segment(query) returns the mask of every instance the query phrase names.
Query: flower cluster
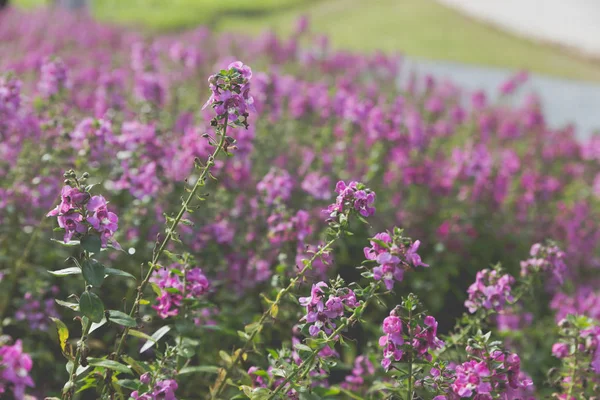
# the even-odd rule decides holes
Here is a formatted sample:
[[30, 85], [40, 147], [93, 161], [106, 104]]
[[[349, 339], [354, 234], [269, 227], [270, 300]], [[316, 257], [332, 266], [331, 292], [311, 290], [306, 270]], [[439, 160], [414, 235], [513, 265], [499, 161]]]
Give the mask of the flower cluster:
[[[163, 380], [157, 380], [152, 386], [147, 388], [145, 391], [138, 390], [131, 392], [131, 397], [135, 400], [177, 400], [175, 392], [179, 387], [175, 379], [165, 379]], [[140, 382], [145, 386], [152, 385], [152, 378], [150, 373], [144, 373], [140, 378]]]
[[[69, 171], [64, 175], [78, 183], [75, 186], [67, 185], [62, 188], [61, 195], [61, 203], [47, 214], [48, 217], [55, 216], [57, 219], [59, 227], [64, 230], [64, 235], [63, 239], [66, 244], [74, 238], [83, 238], [86, 234], [91, 235], [98, 235], [101, 241], [102, 248], [110, 244], [115, 248], [120, 249], [120, 244], [112, 237], [118, 228], [118, 218], [116, 214], [108, 210], [107, 203], [103, 196], [99, 195], [92, 197], [86, 188], [82, 187], [79, 182], [85, 179], [85, 174], [78, 180], [73, 172]], [[92, 231], [88, 230], [92, 227]]]
[[395, 281], [401, 282], [404, 276], [404, 272], [412, 268], [423, 267], [428, 267], [428, 264], [423, 263], [421, 258], [417, 252], [420, 245], [420, 240], [412, 241], [410, 238], [402, 237], [402, 230], [396, 228], [392, 234], [388, 232], [382, 232], [375, 235], [370, 242], [371, 246], [363, 249], [367, 262], [374, 262], [378, 265], [373, 270], [373, 276], [376, 281], [382, 280], [388, 290], [393, 289]]
[[192, 299], [196, 299], [206, 294], [210, 288], [210, 284], [200, 267], [196, 267], [183, 271], [179, 270], [180, 264], [174, 264], [167, 268], [161, 268], [155, 271], [152, 276], [150, 281], [158, 286], [161, 290], [161, 295], [157, 298], [158, 304], [152, 305], [159, 317], [164, 319], [170, 317], [178, 315], [184, 298]]
[[40, 79], [38, 83], [38, 90], [41, 95], [46, 98], [57, 95], [64, 89], [68, 89], [70, 85], [67, 68], [63, 61], [59, 58], [49, 58], [43, 61], [41, 68]]
[[587, 316], [596, 320], [600, 320], [600, 294], [597, 288], [587, 284], [579, 287], [574, 293], [570, 294], [560, 292], [555, 294], [549, 306], [556, 312], [555, 320], [558, 322], [564, 319], [570, 314]]
[[354, 181], [350, 182], [347, 186], [344, 181], [339, 181], [336, 185], [335, 191], [338, 195], [334, 204], [331, 204], [325, 211], [329, 216], [330, 220], [337, 220], [339, 215], [347, 213], [351, 210], [355, 210], [357, 212], [363, 217], [371, 217], [375, 212], [374, 202], [376, 197], [374, 192], [367, 188], [364, 184]]
[[21, 340], [17, 340], [13, 345], [9, 345], [5, 344], [0, 347], [0, 394], [5, 394], [8, 386], [11, 390], [15, 399], [23, 399], [26, 387], [33, 387], [34, 383], [32, 379], [29, 375], [33, 365], [31, 357], [27, 354], [23, 352]]
[[555, 245], [544, 245], [537, 243], [531, 247], [530, 254], [530, 258], [524, 261], [521, 261], [521, 275], [525, 276], [542, 271], [551, 273], [559, 284], [563, 283], [565, 273], [567, 268], [564, 259], [566, 254]]
[[27, 321], [30, 329], [43, 331], [47, 330], [50, 319], [59, 317], [59, 315], [53, 298], [48, 296], [57, 296], [59, 289], [57, 286], [53, 286], [49, 291], [44, 290], [36, 295], [29, 291], [24, 294], [22, 303], [15, 313], [15, 319], [21, 321]]
[[533, 400], [533, 384], [531, 380], [521, 369], [520, 357], [516, 354], [504, 351], [499, 348], [496, 342], [492, 342], [482, 347], [476, 345], [476, 349], [467, 345], [468, 360], [458, 365], [436, 366], [430, 370], [430, 376], [424, 379], [435, 392], [441, 394], [435, 397], [434, 400], [457, 400], [461, 398], [471, 398], [481, 400], [491, 400], [497, 398]]
[[250, 112], [256, 112], [253, 98], [250, 94], [250, 80], [252, 77], [252, 72], [251, 68], [240, 61], [230, 63], [227, 69], [209, 77], [209, 83], [212, 94], [203, 107], [203, 110], [209, 106], [214, 107], [218, 120], [227, 117], [230, 122], [236, 122], [247, 127], [246, 120]]
[[324, 331], [327, 335], [331, 334], [336, 327], [334, 320], [344, 316], [346, 307], [351, 309], [358, 306], [358, 302], [356, 296], [352, 290], [344, 287], [338, 288], [331, 288], [324, 282], [322, 281], [312, 285], [311, 297], [301, 297], [299, 300], [300, 304], [306, 309], [306, 315], [301, 319], [310, 325], [308, 331], [311, 336], [317, 336], [320, 331]]
[[355, 358], [354, 362], [353, 367], [350, 374], [345, 377], [345, 381], [342, 383], [342, 387], [352, 391], [357, 392], [361, 391], [365, 386], [365, 377], [371, 376], [375, 374], [375, 369], [373, 364], [366, 355], [360, 355]]
[[331, 195], [330, 186], [330, 178], [321, 174], [317, 172], [309, 172], [304, 178], [301, 184], [301, 188], [306, 192], [313, 196], [316, 200], [326, 200], [330, 199]]
[[275, 168], [271, 168], [269, 171], [257, 185], [257, 189], [262, 195], [263, 200], [267, 205], [271, 205], [278, 200], [283, 202], [287, 201], [290, 197], [294, 186], [294, 182], [289, 174], [286, 170]]
[[514, 353], [506, 353], [499, 350], [495, 350], [490, 353], [480, 350], [466, 349], [474, 359], [465, 362], [455, 367], [455, 380], [452, 384], [452, 391], [457, 395], [461, 397], [470, 397], [474, 394], [479, 395], [481, 399], [492, 399], [492, 394], [497, 393], [501, 394], [510, 388], [514, 390], [521, 388], [529, 388], [532, 384], [531, 380], [521, 373], [521, 364], [519, 356]]
[[[589, 365], [594, 373], [600, 375], [600, 326], [592, 322], [589, 318], [583, 317], [575, 318], [572, 314], [565, 319], [559, 322], [559, 326], [563, 327], [563, 330], [576, 336], [573, 343], [566, 338], [562, 341], [555, 343], [552, 348], [552, 354], [559, 359], [563, 359], [574, 355], [575, 351], [579, 357], [590, 357]], [[575, 328], [573, 331], [569, 330], [569, 326]]]
[[379, 346], [384, 348], [383, 353], [382, 365], [385, 370], [389, 370], [393, 362], [398, 362], [404, 360], [422, 360], [431, 361], [432, 357], [430, 351], [443, 347], [444, 343], [437, 336], [437, 328], [438, 324], [434, 317], [420, 314], [414, 317], [410, 313], [408, 317], [401, 312], [406, 311], [407, 300], [402, 305], [397, 307], [391, 311], [389, 316], [384, 319], [382, 326], [384, 334], [379, 340]]
[[21, 92], [22, 82], [13, 75], [5, 74], [7, 75], [0, 75], [0, 115], [3, 119], [8, 118], [14, 114], [20, 107], [21, 103]]
[[497, 270], [484, 269], [478, 272], [476, 276], [476, 281], [468, 288], [468, 300], [464, 302], [470, 313], [475, 313], [478, 309], [483, 309], [499, 311], [502, 310], [506, 303], [514, 301], [511, 292], [511, 286], [514, 282], [514, 278], [507, 274], [503, 275]]

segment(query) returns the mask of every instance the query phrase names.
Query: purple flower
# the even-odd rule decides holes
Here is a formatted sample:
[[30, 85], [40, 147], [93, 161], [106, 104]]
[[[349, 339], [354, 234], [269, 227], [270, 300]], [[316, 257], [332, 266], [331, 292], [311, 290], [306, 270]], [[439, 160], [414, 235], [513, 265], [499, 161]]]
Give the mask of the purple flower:
[[364, 355], [360, 355], [355, 359], [351, 373], [345, 377], [345, 382], [341, 384], [341, 386], [352, 391], [356, 392], [360, 391], [365, 382], [365, 377], [369, 376], [374, 375], [375, 369], [373, 365], [369, 359]]
[[330, 218], [335, 219], [341, 214], [352, 209], [358, 212], [361, 216], [366, 217], [372, 216], [375, 212], [375, 207], [373, 206], [375, 199], [375, 193], [370, 190], [365, 188], [361, 189], [365, 186], [355, 181], [350, 182], [347, 186], [344, 181], [339, 181], [336, 185], [335, 191], [338, 195], [334, 204], [332, 204], [324, 211], [329, 214]]
[[48, 98], [58, 94], [61, 90], [70, 88], [70, 83], [68, 79], [66, 66], [60, 58], [47, 58], [43, 63], [41, 67], [41, 75], [38, 84], [38, 90], [43, 97]]
[[166, 86], [159, 74], [144, 72], [136, 75], [135, 80], [134, 94], [138, 100], [151, 103], [159, 107], [163, 105], [165, 100]]
[[48, 217], [53, 216], [59, 216], [68, 212], [75, 208], [81, 208], [90, 198], [89, 193], [80, 191], [80, 189], [72, 187], [67, 185], [62, 188], [61, 193], [61, 203], [47, 214]]
[[322, 329], [326, 334], [330, 334], [337, 325], [332, 321], [343, 316], [345, 307], [353, 308], [358, 305], [354, 292], [348, 288], [342, 288], [330, 294], [328, 300], [324, 303], [323, 301], [327, 291], [331, 291], [325, 282], [321, 282], [313, 284], [310, 297], [303, 297], [299, 298], [300, 304], [306, 308], [306, 315], [301, 319], [310, 325], [309, 330], [309, 334], [315, 337]]
[[250, 80], [252, 77], [252, 72], [249, 66], [245, 65], [240, 60], [230, 64], [228, 68], [229, 72], [233, 71], [240, 75], [236, 77], [229, 74], [218, 74], [209, 76], [209, 86], [212, 94], [202, 108], [203, 110], [210, 106], [214, 108], [217, 115], [221, 117], [227, 115], [230, 122], [236, 121], [240, 117], [244, 117], [248, 115], [248, 111], [255, 112], [254, 98], [250, 95]]
[[[144, 393], [140, 393], [136, 390], [137, 391], [132, 392], [131, 397], [136, 400], [177, 400], [175, 393], [178, 387], [177, 382], [173, 379], [167, 379], [163, 380], [158, 380], [153, 387], [150, 392]], [[143, 378], [149, 382], [150, 376]], [[144, 376], [149, 374], [144, 374], [140, 379], [141, 381]]]
[[19, 80], [12, 76], [4, 76], [0, 76], [0, 115], [3, 119], [11, 117], [18, 111], [21, 105], [21, 90], [22, 82]]
[[478, 272], [476, 278], [476, 282], [471, 285], [468, 290], [468, 300], [464, 302], [470, 313], [475, 313], [479, 308], [491, 309], [498, 311], [503, 309], [507, 302], [511, 302], [513, 299], [511, 292], [511, 286], [514, 282], [514, 278], [507, 274], [500, 276], [497, 270], [493, 270], [485, 269]]
[[316, 200], [326, 200], [331, 197], [331, 193], [329, 189], [330, 183], [330, 177], [320, 175], [318, 172], [312, 172], [307, 174], [301, 184], [301, 188], [306, 192], [313, 196]]
[[291, 196], [292, 191], [294, 187], [294, 181], [291, 176], [286, 170], [276, 168], [272, 167], [269, 171], [257, 185], [256, 188], [263, 196], [264, 201], [268, 205], [272, 205], [276, 200], [287, 201]]
[[473, 393], [482, 394], [489, 394], [492, 390], [490, 383], [485, 379], [491, 375], [491, 373], [484, 360], [479, 362], [472, 360], [457, 366], [455, 371], [456, 373], [456, 379], [452, 386], [452, 390], [461, 397], [469, 397], [473, 395]]
[[34, 383], [29, 374], [33, 365], [31, 357], [27, 354], [23, 352], [21, 340], [17, 340], [13, 346], [5, 345], [0, 348], [0, 394], [4, 389], [3, 384], [7, 383], [11, 385], [13, 394], [15, 399], [23, 399], [25, 395], [25, 387], [34, 387]]
[[112, 237], [118, 228], [118, 218], [116, 214], [108, 211], [107, 203], [103, 196], [93, 196], [88, 203], [87, 206], [88, 211], [93, 212], [93, 216], [87, 217], [87, 222], [97, 231], [101, 233], [102, 246], [105, 247], [110, 240], [113, 246], [120, 247], [116, 241]]
[[186, 271], [185, 286], [181, 277], [177, 274], [171, 272], [171, 269], [178, 269], [182, 267], [178, 264], [174, 264], [167, 268], [161, 268], [155, 271], [149, 281], [156, 284], [161, 290], [161, 294], [157, 299], [157, 304], [152, 306], [156, 311], [159, 317], [164, 319], [178, 315], [184, 298], [199, 298], [206, 294], [210, 289], [210, 282], [204, 274], [201, 268], [197, 267], [192, 268]]
[[545, 246], [539, 243], [535, 243], [531, 248], [530, 253], [530, 258], [520, 263], [521, 267], [521, 275], [526, 276], [532, 273], [542, 271], [550, 273], [559, 284], [563, 283], [567, 267], [564, 261], [566, 257], [565, 253], [556, 246]]
[[420, 245], [420, 241], [416, 240], [410, 247], [406, 253], [405, 257], [406, 257], [407, 261], [415, 267], [419, 267], [420, 266], [424, 267], [428, 267], [429, 265], [422, 262], [421, 257], [416, 253]]

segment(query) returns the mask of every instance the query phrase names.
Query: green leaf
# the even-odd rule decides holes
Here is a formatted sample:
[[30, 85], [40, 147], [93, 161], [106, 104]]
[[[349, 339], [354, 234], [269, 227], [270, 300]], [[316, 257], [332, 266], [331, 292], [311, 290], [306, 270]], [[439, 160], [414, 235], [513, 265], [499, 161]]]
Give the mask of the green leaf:
[[151, 370], [149, 366], [144, 362], [135, 360], [131, 357], [124, 355], [120, 358], [125, 362], [136, 372], [141, 375], [146, 372], [148, 372]]
[[144, 344], [140, 350], [140, 354], [144, 352], [150, 348], [155, 344], [165, 335], [171, 330], [171, 326], [167, 325], [165, 325], [157, 330], [151, 337], [154, 341], [148, 341]]
[[120, 276], [133, 279], [137, 279], [132, 275], [124, 271], [118, 269], [106, 267], [104, 271], [106, 275], [115, 276]]
[[125, 365], [118, 362], [112, 360], [93, 358], [88, 358], [89, 365], [96, 367], [100, 367], [109, 369], [123, 373], [128, 374], [132, 374], [131, 369]]
[[82, 264], [82, 270], [83, 276], [87, 283], [95, 287], [100, 287], [104, 280], [105, 276], [105, 267], [99, 261], [92, 259], [85, 260]]
[[152, 289], [155, 293], [156, 295], [160, 297], [162, 294], [160, 287], [156, 284], [152, 282], [150, 284]]
[[254, 388], [249, 396], [251, 400], [266, 400], [270, 398], [271, 396], [271, 392], [269, 389], [265, 388]]
[[63, 240], [60, 240], [52, 238], [51, 241], [52, 241], [66, 247], [71, 247], [80, 245], [80, 241], [76, 240], [72, 240], [68, 242], [65, 243]]
[[218, 372], [220, 368], [216, 366], [189, 366], [183, 368], [179, 371], [178, 375], [188, 374], [199, 373], [203, 372], [204, 373], [218, 373]]
[[56, 324], [59, 341], [60, 347], [64, 354], [67, 342], [67, 341], [69, 337], [69, 332], [67, 327], [60, 319], [52, 317], [50, 317], [52, 321]]
[[226, 352], [220, 349], [219, 354], [220, 357], [228, 366], [232, 364], [232, 359], [230, 355]]
[[99, 323], [103, 319], [104, 315], [104, 307], [102, 302], [98, 296], [92, 292], [86, 291], [81, 295], [79, 303], [81, 313], [88, 318], [93, 322]]
[[101, 245], [102, 245], [100, 237], [95, 235], [87, 235], [81, 239], [81, 245], [83, 249], [91, 253], [99, 253], [101, 249]]
[[79, 311], [79, 304], [75, 303], [68, 302], [57, 299], [55, 299], [55, 302], [59, 305], [63, 307], [68, 308], [74, 311]]
[[310, 352], [314, 351], [308, 346], [300, 343], [298, 343], [293, 346], [299, 351], [303, 351]]
[[153, 341], [155, 341], [155, 339], [145, 333], [142, 332], [137, 330], [131, 329], [128, 332], [129, 335], [143, 339]]
[[89, 333], [91, 333], [106, 324], [106, 322], [107, 322], [105, 317], [103, 317], [101, 321], [97, 323], [92, 323]]
[[77, 267], [68, 267], [70, 268], [65, 268], [60, 270], [54, 271], [48, 271], [51, 275], [55, 276], [60, 277], [71, 275], [79, 274], [83, 273], [81, 269]]
[[133, 318], [126, 314], [120, 311], [114, 310], [109, 310], [109, 320], [120, 325], [128, 327], [136, 327], [137, 325], [136, 321]]
[[129, 379], [121, 379], [123, 380], [118, 380], [117, 379], [116, 384], [120, 386], [134, 391], [139, 389], [139, 384], [137, 381]]

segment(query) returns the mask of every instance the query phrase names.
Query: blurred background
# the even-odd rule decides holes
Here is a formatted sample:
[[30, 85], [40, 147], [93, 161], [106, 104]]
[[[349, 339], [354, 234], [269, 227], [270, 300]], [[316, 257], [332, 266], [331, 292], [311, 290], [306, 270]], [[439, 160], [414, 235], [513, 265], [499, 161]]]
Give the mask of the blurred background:
[[271, 30], [284, 35], [292, 32], [296, 19], [303, 14], [310, 17], [312, 30], [327, 35], [334, 48], [370, 52], [376, 50], [404, 53], [409, 68], [441, 78], [446, 77], [468, 89], [483, 89], [493, 95], [500, 83], [516, 70], [528, 70], [532, 75], [524, 94], [533, 90], [542, 98], [551, 125], [561, 126], [576, 120], [579, 137], [588, 137], [600, 124], [600, 113], [595, 112], [600, 106], [600, 1], [591, 0], [344, 0], [57, 0], [7, 0], [14, 7], [31, 8], [52, 5], [90, 13], [101, 21], [139, 27], [150, 32], [177, 31], [203, 24], [215, 30], [255, 35], [265, 30]]

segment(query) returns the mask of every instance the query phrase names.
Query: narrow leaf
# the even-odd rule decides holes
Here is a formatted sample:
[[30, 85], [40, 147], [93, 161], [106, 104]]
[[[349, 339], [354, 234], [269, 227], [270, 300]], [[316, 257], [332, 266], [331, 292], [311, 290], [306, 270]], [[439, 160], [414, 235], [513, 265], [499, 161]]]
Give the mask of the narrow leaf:
[[133, 318], [126, 314], [120, 311], [114, 310], [109, 310], [109, 317], [110, 321], [126, 327], [136, 327], [137, 325], [136, 321]]
[[71, 275], [80, 274], [82, 273], [81, 269], [77, 267], [68, 267], [70, 268], [65, 268], [60, 270], [52, 271], [48, 271], [51, 275], [55, 276], [60, 277]]
[[153, 341], [148, 341], [144, 344], [140, 350], [140, 354], [144, 352], [150, 348], [156, 343], [165, 335], [171, 330], [171, 326], [167, 325], [165, 325], [157, 330], [151, 337], [152, 337]]
[[96, 367], [100, 367], [109, 369], [128, 374], [132, 374], [130, 368], [125, 365], [118, 362], [112, 360], [93, 358], [88, 358], [89, 365]]
[[189, 374], [205, 372], [206, 373], [218, 373], [220, 368], [216, 366], [189, 366], [183, 368], [179, 371], [178, 375]]
[[57, 299], [55, 299], [55, 302], [59, 305], [63, 307], [68, 308], [74, 311], [79, 311], [79, 304], [75, 303], [68, 302]]
[[137, 330], [131, 329], [128, 332], [129, 335], [143, 339], [151, 341], [155, 341], [156, 340], [149, 335], [143, 332]]

